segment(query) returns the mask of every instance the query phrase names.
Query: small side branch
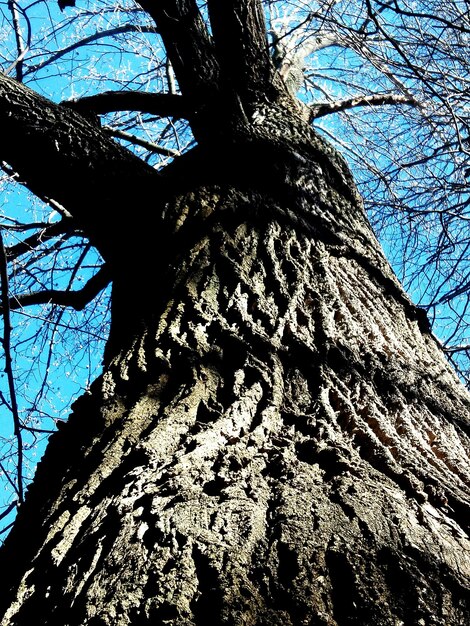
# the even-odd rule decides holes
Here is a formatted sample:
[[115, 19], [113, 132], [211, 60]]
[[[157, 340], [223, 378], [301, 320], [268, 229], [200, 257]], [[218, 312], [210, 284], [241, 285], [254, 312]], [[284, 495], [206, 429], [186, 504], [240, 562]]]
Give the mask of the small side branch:
[[152, 142], [147, 141], [129, 133], [106, 126], [103, 127], [104, 130], [114, 137], [126, 140], [135, 145], [138, 145], [154, 153], [169, 157], [175, 157], [180, 156], [180, 152], [162, 147]]
[[153, 26], [140, 26], [129, 24], [126, 25], [95, 33], [87, 37], [81, 39], [75, 43], [57, 51], [43, 61], [31, 67], [26, 73], [31, 73], [40, 70], [56, 61], [67, 54], [77, 49], [107, 37], [111, 37], [131, 32], [138, 33], [158, 33], [158, 30]]
[[15, 310], [27, 306], [50, 303], [65, 307], [70, 307], [78, 311], [82, 310], [90, 302], [104, 289], [108, 286], [111, 281], [111, 273], [106, 263], [98, 271], [85, 285], [82, 289], [76, 291], [46, 290], [18, 295], [8, 299], [8, 310]]
[[374, 95], [363, 96], [326, 103], [317, 104], [310, 107], [310, 122], [326, 115], [343, 111], [358, 107], [369, 106], [377, 106], [403, 104], [415, 106], [419, 104], [417, 100], [407, 95], [395, 94], [372, 94]]
[[23, 70], [23, 60], [29, 49], [29, 45], [31, 30], [29, 20], [27, 20], [28, 34], [28, 42], [26, 45], [22, 33], [19, 17], [19, 8], [17, 2], [14, 0], [8, 0], [8, 7], [12, 17], [13, 27], [15, 34], [17, 53], [17, 58], [7, 69], [5, 73], [7, 74], [14, 68], [16, 72], [16, 79], [21, 83], [24, 75]]
[[442, 347], [444, 352], [448, 355], [453, 355], [457, 353], [463, 353], [470, 354], [470, 344], [463, 344], [465, 345], [448, 346], [444, 346]]
[[35, 249], [43, 243], [60, 235], [63, 235], [68, 233], [72, 234], [73, 230], [71, 220], [63, 219], [61, 221], [51, 224], [28, 237], [23, 241], [9, 247], [5, 251], [7, 260], [10, 261], [17, 258], [22, 255], [30, 252]]
[[7, 262], [2, 234], [0, 229], [0, 272], [2, 313], [4, 322], [3, 341], [2, 341], [5, 357], [5, 372], [7, 376], [10, 398], [10, 408], [12, 413], [14, 425], [14, 434], [16, 438], [17, 446], [17, 469], [15, 490], [17, 494], [19, 503], [22, 503], [24, 498], [23, 491], [23, 445], [21, 428], [14, 379], [11, 352], [11, 329], [10, 310], [9, 287], [7, 266]]

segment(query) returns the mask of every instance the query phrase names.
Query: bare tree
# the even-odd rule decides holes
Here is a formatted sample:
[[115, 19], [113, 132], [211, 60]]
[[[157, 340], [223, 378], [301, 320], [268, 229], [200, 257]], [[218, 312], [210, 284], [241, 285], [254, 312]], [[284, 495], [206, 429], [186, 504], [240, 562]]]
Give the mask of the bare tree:
[[[3, 624], [249, 624], [465, 624], [469, 611], [469, 398], [431, 330], [426, 313], [444, 304], [454, 316], [452, 355], [461, 352], [460, 334], [465, 331], [466, 296], [465, 101], [467, 15], [459, 4], [410, 11], [404, 3], [319, 2], [316, 7], [281, 2], [164, 0], [138, 6], [101, 3], [70, 12], [35, 35], [32, 27], [38, 5], [7, 4], [13, 57], [4, 57], [7, 75], [0, 75], [0, 155], [8, 180], [16, 179], [44, 204], [31, 222], [6, 220], [1, 259], [3, 335], [8, 392], [2, 400], [12, 413], [16, 473], [8, 476], [22, 506], [0, 555], [11, 586], [2, 599]], [[74, 407], [70, 419], [54, 434], [27, 497], [23, 499], [23, 437], [28, 427], [17, 402], [11, 316], [28, 306], [56, 305], [44, 315], [54, 334], [74, 323], [63, 319], [66, 306], [82, 310], [112, 281], [111, 321], [102, 374]], [[408, 259], [403, 279], [424, 278], [424, 310], [410, 301], [382, 254], [345, 161], [311, 126], [313, 121], [352, 160], [377, 231], [388, 237], [387, 225], [393, 218], [396, 253]], [[68, 81], [67, 103], [55, 104], [21, 82], [50, 85], [49, 70], [55, 83]], [[101, 310], [91, 307], [79, 323], [94, 335]], [[92, 93], [70, 93], [87, 83]], [[117, 71], [116, 54], [127, 67]]]

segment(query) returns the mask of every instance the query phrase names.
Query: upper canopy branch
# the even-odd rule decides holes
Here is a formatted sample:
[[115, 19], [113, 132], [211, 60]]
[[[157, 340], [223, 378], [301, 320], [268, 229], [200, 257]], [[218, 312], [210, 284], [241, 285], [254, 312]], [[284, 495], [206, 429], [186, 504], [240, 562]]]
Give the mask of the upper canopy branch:
[[217, 0], [208, 0], [208, 7], [217, 55], [223, 69], [224, 82], [231, 85], [241, 95], [249, 92], [262, 93], [270, 86], [274, 69], [269, 53], [263, 9], [260, 0], [225, 0], [221, 2]]
[[214, 47], [195, 0], [161, 0], [157, 2], [150, 0], [139, 0], [139, 4], [155, 21], [162, 38], [176, 76], [183, 94], [190, 97], [194, 97], [197, 101], [204, 101], [204, 96], [213, 91], [218, 82], [219, 68], [214, 52]]

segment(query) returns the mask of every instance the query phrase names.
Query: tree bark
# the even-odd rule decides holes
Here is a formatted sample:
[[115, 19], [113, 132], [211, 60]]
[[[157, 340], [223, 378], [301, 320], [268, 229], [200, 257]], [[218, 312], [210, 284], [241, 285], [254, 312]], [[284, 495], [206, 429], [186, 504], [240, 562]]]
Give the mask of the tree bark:
[[154, 169], [112, 140], [101, 128], [97, 117], [86, 118], [68, 107], [55, 104], [23, 85], [0, 73], [0, 127], [2, 131], [0, 146], [0, 161], [6, 162], [19, 176], [19, 180], [44, 201], [52, 200], [73, 216], [76, 227], [84, 231], [106, 260], [112, 262], [122, 258], [122, 252], [140, 224], [141, 220], [151, 212], [149, 205], [150, 194], [158, 193], [158, 174]]
[[69, 421], [53, 437], [13, 530], [1, 552], [1, 569], [9, 574], [10, 590], [2, 596], [3, 626], [88, 626], [303, 625], [466, 625], [470, 614], [469, 455], [470, 401], [429, 330], [425, 316], [407, 298], [382, 255], [343, 160], [294, 114], [272, 104], [258, 107], [233, 142], [199, 148], [178, 160], [164, 175], [164, 193], [155, 200], [156, 227], [142, 221], [146, 247], [130, 241], [126, 261], [115, 272], [113, 327], [104, 374], [76, 404]]

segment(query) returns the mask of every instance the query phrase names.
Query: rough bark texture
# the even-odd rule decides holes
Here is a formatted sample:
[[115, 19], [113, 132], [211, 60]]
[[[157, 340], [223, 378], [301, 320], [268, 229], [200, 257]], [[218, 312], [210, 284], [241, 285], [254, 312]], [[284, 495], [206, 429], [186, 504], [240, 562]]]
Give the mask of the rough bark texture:
[[[343, 161], [296, 117], [274, 106], [257, 107], [250, 117], [250, 131], [232, 143], [193, 151], [165, 173], [164, 194], [154, 202], [162, 224], [154, 232], [154, 246], [141, 252], [129, 242], [127, 276], [115, 283], [112, 336], [104, 375], [77, 404], [68, 424], [54, 435], [17, 523], [2, 552], [1, 567], [11, 582], [11, 592], [2, 596], [3, 626], [283, 625], [407, 625], [463, 626], [470, 623], [469, 460], [470, 399], [448, 366], [419, 311], [407, 299], [381, 254]], [[137, 285], [129, 298], [129, 276]]]

